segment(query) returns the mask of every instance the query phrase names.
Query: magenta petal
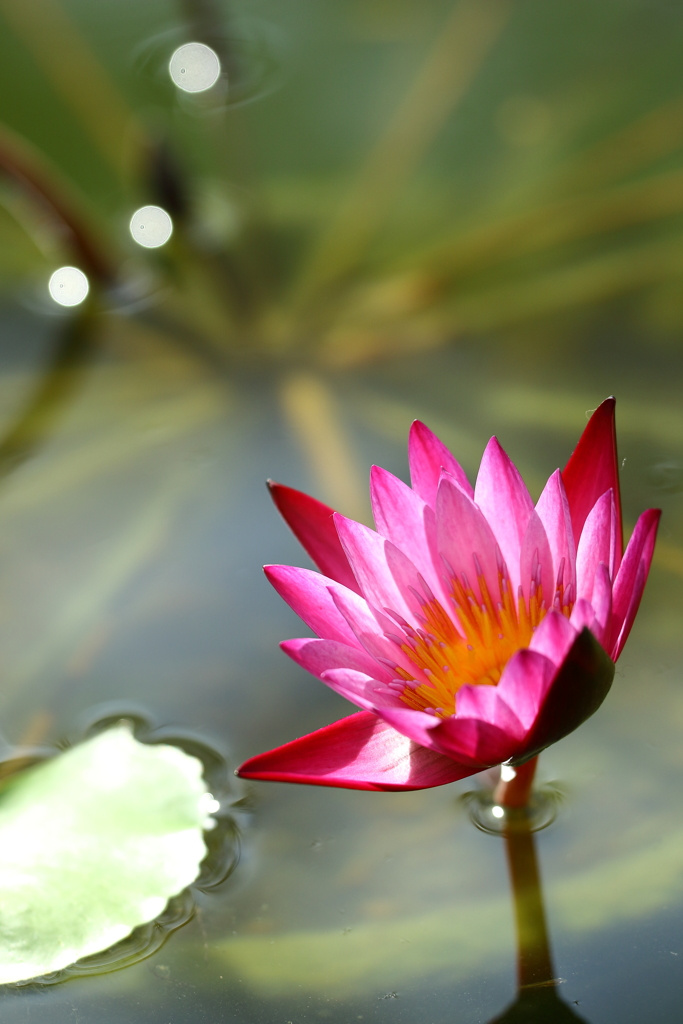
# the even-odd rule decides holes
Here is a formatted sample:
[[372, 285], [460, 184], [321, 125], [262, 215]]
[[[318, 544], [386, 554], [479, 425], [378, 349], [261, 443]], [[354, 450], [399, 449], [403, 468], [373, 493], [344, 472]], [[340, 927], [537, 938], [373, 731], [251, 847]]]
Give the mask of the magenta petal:
[[333, 520], [334, 510], [304, 493], [269, 480], [269, 490], [279, 512], [313, 561], [325, 575], [358, 593], [358, 585], [339, 540]]
[[520, 582], [519, 568], [522, 545], [534, 504], [516, 467], [494, 436], [489, 442], [483, 455], [474, 491], [474, 500], [485, 517], [492, 530], [508, 568], [515, 596]]
[[281, 565], [264, 566], [264, 571], [269, 581], [280, 595], [306, 624], [319, 636], [325, 639], [335, 640], [355, 646], [359, 646], [357, 638], [334, 602], [332, 594], [340, 585], [314, 571], [300, 568]]
[[329, 640], [309, 638], [303, 638], [284, 641], [280, 644], [283, 651], [305, 669], [320, 678], [325, 671], [340, 668], [346, 668], [361, 672], [378, 680], [389, 682], [393, 679], [393, 674], [364, 650]]
[[386, 547], [389, 543], [385, 538], [369, 528], [337, 513], [334, 518], [340, 541], [358, 582], [362, 594], [370, 604], [380, 609], [388, 608], [405, 617], [411, 615], [410, 609], [387, 564]]
[[360, 708], [376, 713], [377, 706], [394, 706], [401, 701], [395, 693], [385, 686], [381, 685], [376, 678], [357, 670], [345, 668], [328, 669], [320, 675], [320, 679], [332, 690], [353, 704]]
[[655, 512], [650, 528], [644, 539], [641, 556], [635, 578], [633, 581], [629, 604], [620, 627], [613, 617], [612, 636], [616, 638], [612, 655], [615, 661], [619, 656], [628, 637], [638, 610], [648, 576], [654, 549], [659, 518], [657, 510], [649, 510]]
[[457, 718], [470, 719], [479, 719], [499, 729], [515, 742], [521, 740], [525, 733], [526, 729], [517, 714], [517, 708], [513, 708], [507, 703], [499, 686], [477, 685], [466, 685], [458, 691], [456, 700], [457, 712]]
[[[630, 539], [613, 585], [612, 614], [612, 643], [616, 641], [620, 634], [632, 601], [637, 576], [641, 560], [646, 559], [645, 579], [649, 570], [661, 511], [656, 509], [648, 509], [640, 515]], [[625, 636], [618, 651], [622, 649]], [[619, 655], [615, 653], [615, 658]]]
[[614, 546], [615, 506], [612, 492], [608, 491], [600, 497], [586, 519], [577, 549], [577, 598], [591, 601], [597, 569], [601, 563], [609, 566], [613, 564]]
[[513, 737], [495, 725], [478, 718], [461, 718], [454, 716], [442, 719], [406, 708], [377, 707], [377, 714], [403, 734], [424, 746], [440, 752], [462, 766], [460, 778], [463, 778], [489, 767], [502, 763], [514, 754], [519, 744]]
[[408, 452], [412, 486], [422, 499], [434, 509], [436, 502], [436, 497], [442, 469], [450, 473], [469, 496], [473, 498], [473, 490], [461, 466], [442, 442], [422, 423], [416, 420], [412, 424], [409, 437]]
[[237, 771], [241, 778], [309, 784], [354, 789], [384, 791], [421, 789], [442, 785], [464, 777], [472, 772], [450, 759], [416, 744], [370, 712], [359, 712], [271, 751], [249, 759]]
[[433, 591], [439, 595], [441, 589], [441, 568], [437, 562], [435, 515], [433, 509], [414, 491], [396, 477], [379, 467], [373, 466], [371, 472], [371, 494], [373, 513], [378, 533], [392, 542], [408, 557]]
[[494, 603], [499, 599], [498, 566], [495, 538], [488, 523], [480, 510], [461, 488], [448, 477], [443, 476], [439, 485], [436, 507], [437, 531], [437, 541], [440, 553], [459, 578], [464, 573], [473, 589], [478, 593], [477, 577], [479, 568], [482, 572]]
[[399, 665], [421, 682], [427, 682], [426, 678], [417, 668], [395, 641], [387, 638], [386, 633], [398, 634], [396, 624], [375, 609], [371, 609], [365, 601], [348, 591], [340, 589], [333, 594], [333, 598], [341, 613], [346, 619], [362, 647], [375, 658], [383, 659], [382, 664], [388, 661], [395, 665]]
[[592, 628], [595, 635], [603, 646], [608, 650], [610, 634], [612, 611], [612, 586], [607, 566], [601, 563], [596, 573], [594, 587], [591, 602], [595, 615], [595, 621]]
[[536, 511], [532, 508], [522, 546], [520, 561], [520, 576], [524, 595], [528, 602], [531, 592], [533, 581], [541, 584], [543, 599], [548, 607], [552, 602], [554, 595], [553, 563], [548, 539], [541, 521]]
[[614, 675], [614, 664], [603, 648], [588, 629], [584, 629], [577, 637], [558, 671], [550, 684], [533, 726], [526, 738], [522, 751], [515, 756], [513, 763], [526, 760], [573, 731], [597, 710], [609, 691]]
[[[560, 568], [562, 565], [562, 582], [565, 589], [571, 584], [573, 594], [576, 595], [576, 548], [569, 506], [560, 471], [556, 470], [549, 479], [536, 506], [536, 511], [543, 524], [549, 544], [553, 563], [553, 586], [557, 587]], [[548, 600], [552, 600], [553, 595], [547, 594]]]
[[570, 623], [565, 615], [552, 608], [546, 615], [535, 631], [530, 642], [529, 649], [543, 655], [551, 660], [555, 666], [559, 666], [565, 657], [577, 635], [577, 631]]
[[515, 653], [505, 668], [497, 688], [506, 704], [513, 708], [525, 733], [532, 727], [542, 703], [547, 693], [557, 669], [556, 665], [541, 653], [523, 648]]
[[615, 495], [617, 548], [616, 557], [618, 567], [623, 549], [621, 510], [615, 423], [615, 399], [611, 397], [605, 400], [592, 415], [571, 457], [562, 473], [563, 480], [570, 506], [574, 536], [578, 541], [587, 517], [600, 496], [611, 489]]

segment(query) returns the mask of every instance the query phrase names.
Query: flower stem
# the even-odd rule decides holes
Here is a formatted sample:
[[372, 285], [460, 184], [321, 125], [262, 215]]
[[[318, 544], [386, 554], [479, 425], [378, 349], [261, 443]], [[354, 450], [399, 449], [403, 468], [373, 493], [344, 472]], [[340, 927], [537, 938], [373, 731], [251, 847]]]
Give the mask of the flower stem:
[[[537, 756], [517, 767], [506, 771], [507, 766], [502, 766], [501, 778], [494, 792], [494, 803], [502, 807], [515, 808], [527, 807], [533, 783], [538, 759]], [[514, 775], [510, 778], [504, 777], [514, 770]]]
[[514, 902], [518, 954], [517, 961], [518, 985], [521, 990], [526, 986], [551, 986], [555, 979], [544, 909], [539, 872], [533, 835], [527, 822], [519, 822], [505, 833], [506, 851]]

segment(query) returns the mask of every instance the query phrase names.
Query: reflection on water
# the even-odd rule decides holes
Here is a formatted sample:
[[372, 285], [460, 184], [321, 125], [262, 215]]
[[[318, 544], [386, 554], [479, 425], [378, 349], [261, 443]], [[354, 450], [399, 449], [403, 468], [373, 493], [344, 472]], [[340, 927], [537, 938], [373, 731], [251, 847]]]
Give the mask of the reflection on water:
[[140, 245], [146, 248], [157, 248], [164, 245], [171, 237], [173, 230], [173, 223], [171, 217], [163, 208], [153, 205], [148, 205], [135, 211], [131, 218], [129, 227], [132, 238]]
[[169, 64], [169, 72], [172, 80], [177, 87], [187, 92], [194, 93], [206, 91], [216, 84], [221, 72], [220, 61], [214, 50], [202, 43], [193, 42], [182, 45], [173, 52]]
[[84, 301], [89, 291], [89, 283], [86, 275], [76, 267], [64, 266], [53, 272], [48, 283], [48, 290], [54, 301], [60, 305], [69, 307], [78, 305]]

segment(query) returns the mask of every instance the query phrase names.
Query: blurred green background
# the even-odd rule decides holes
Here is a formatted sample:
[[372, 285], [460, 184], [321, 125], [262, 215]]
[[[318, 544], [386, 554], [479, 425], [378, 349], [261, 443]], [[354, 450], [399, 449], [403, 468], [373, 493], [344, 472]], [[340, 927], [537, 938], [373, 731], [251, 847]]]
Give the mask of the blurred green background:
[[[664, 516], [652, 577], [609, 700], [589, 723], [542, 756], [541, 773], [567, 796], [557, 823], [538, 839], [562, 998], [593, 1024], [678, 1022], [683, 951], [682, 757], [683, 409], [683, 8], [667, 0], [289, 0], [231, 3], [220, 0], [0, 0], [0, 728], [8, 747], [60, 741], [112, 707], [192, 730], [227, 752], [232, 763], [349, 713], [350, 707], [279, 654], [277, 643], [303, 629], [259, 574], [262, 562], [308, 563], [270, 505], [262, 481], [274, 476], [368, 522], [367, 471], [374, 461], [406, 478], [405, 439], [413, 417], [427, 421], [474, 476], [484, 444], [495, 431], [537, 496], [555, 466], [564, 465], [591, 409], [616, 393], [626, 529], [645, 506], [661, 506]], [[409, 794], [369, 794], [264, 785], [234, 791], [252, 808], [242, 863], [219, 893], [200, 898], [196, 918], [148, 960], [116, 974], [2, 993], [4, 1021], [299, 1024], [309, 1020], [476, 1024], [498, 1014], [513, 995], [514, 938], [501, 845], [471, 828], [454, 787]], [[174, 49], [195, 40], [218, 52], [225, 76], [209, 91], [192, 95], [175, 88], [167, 69]], [[175, 230], [165, 247], [142, 249], [128, 231], [133, 211], [152, 203], [169, 211]], [[67, 311], [50, 299], [47, 280], [61, 266], [79, 266], [91, 283], [87, 301]]]

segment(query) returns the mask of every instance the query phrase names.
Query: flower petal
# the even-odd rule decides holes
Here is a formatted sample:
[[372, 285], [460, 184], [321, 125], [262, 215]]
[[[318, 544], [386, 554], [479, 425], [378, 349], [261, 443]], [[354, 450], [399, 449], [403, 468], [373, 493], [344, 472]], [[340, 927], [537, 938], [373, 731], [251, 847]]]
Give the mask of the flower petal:
[[389, 791], [429, 788], [460, 779], [471, 773], [450, 759], [416, 744], [370, 712], [362, 711], [268, 752], [249, 759], [238, 770], [237, 774], [242, 778], [299, 783], [364, 790]]
[[372, 608], [361, 598], [345, 589], [341, 588], [333, 593], [333, 599], [363, 648], [383, 664], [390, 663], [394, 666], [399, 665], [423, 684], [427, 682], [427, 678], [412, 662], [397, 641], [389, 638], [389, 634], [399, 636], [400, 632], [395, 623], [377, 610]]
[[[560, 471], [556, 470], [549, 479], [536, 506], [536, 511], [543, 524], [548, 540], [553, 563], [553, 587], [558, 587], [560, 567], [562, 567], [562, 582], [565, 589], [571, 584], [573, 595], [576, 596], [576, 545], [573, 532], [569, 505]], [[549, 604], [555, 595], [547, 594]]]
[[436, 543], [436, 527], [434, 511], [417, 493], [396, 477], [379, 467], [373, 466], [371, 470], [371, 494], [372, 506], [377, 532], [392, 542], [408, 557], [433, 591], [442, 597], [442, 572], [439, 564]]
[[475, 718], [459, 718], [455, 716], [442, 719], [406, 708], [377, 707], [377, 714], [403, 734], [424, 746], [444, 754], [461, 766], [461, 779], [484, 769], [502, 763], [515, 753], [516, 743], [506, 732], [489, 722]]
[[522, 545], [534, 505], [528, 491], [516, 467], [494, 436], [489, 442], [484, 452], [475, 486], [474, 500], [485, 517], [493, 532], [507, 566], [512, 586], [512, 591], [515, 596], [521, 581], [519, 568]]
[[604, 647], [608, 649], [611, 627], [612, 605], [612, 586], [607, 566], [601, 562], [596, 572], [591, 604], [595, 614], [594, 622], [591, 628], [596, 637]]
[[556, 665], [541, 653], [526, 648], [516, 652], [506, 666], [497, 688], [501, 697], [514, 711], [526, 733], [534, 724], [540, 707], [547, 693], [557, 669]]
[[369, 603], [379, 609], [388, 608], [405, 617], [411, 617], [412, 613], [409, 604], [397, 584], [387, 563], [386, 548], [390, 542], [371, 529], [363, 525], [336, 513], [334, 519], [340, 541], [358, 582], [362, 594]]
[[346, 668], [363, 673], [381, 682], [390, 682], [394, 675], [384, 666], [363, 650], [357, 647], [351, 647], [334, 641], [311, 638], [301, 638], [284, 641], [279, 645], [283, 651], [306, 670], [319, 678], [327, 671], [340, 668]]
[[437, 495], [436, 510], [438, 549], [458, 578], [464, 573], [476, 594], [480, 591], [477, 582], [478, 569], [482, 571], [494, 604], [499, 598], [498, 567], [495, 537], [486, 519], [477, 506], [456, 483], [446, 476], [442, 476]]
[[543, 597], [546, 607], [551, 606], [554, 595], [553, 563], [548, 540], [544, 527], [536, 511], [532, 508], [522, 546], [520, 560], [520, 573], [523, 592], [527, 602], [531, 595], [532, 581], [537, 586], [540, 582]]
[[513, 764], [528, 759], [573, 731], [597, 710], [609, 691], [614, 675], [614, 664], [603, 648], [588, 629], [583, 629], [574, 642], [561, 666], [550, 684], [532, 728], [524, 742], [523, 750], [513, 759]]
[[[612, 657], [616, 660], [619, 656], [628, 637], [638, 610], [651, 564], [659, 519], [659, 510], [649, 510], [640, 517], [641, 521], [647, 517], [645, 523], [649, 522], [649, 529], [642, 532], [638, 540], [642, 539], [642, 548], [638, 544], [634, 549], [634, 557], [640, 547], [641, 554], [634, 579], [632, 572], [632, 564], [636, 557], [629, 558], [629, 567], [624, 579], [624, 585], [618, 589], [615, 585], [613, 597], [614, 603], [618, 599], [620, 603], [620, 613], [623, 606], [623, 599], [629, 591], [627, 583], [631, 580], [630, 599], [621, 624], [613, 617], [612, 635], [613, 641]], [[622, 566], [627, 561], [625, 556]], [[649, 517], [648, 512], [654, 514]]]
[[473, 497], [473, 490], [461, 466], [442, 442], [422, 422], [415, 420], [410, 428], [408, 450], [412, 487], [425, 502], [434, 508], [441, 473], [444, 469], [453, 476], [468, 496]]
[[[649, 509], [642, 513], [638, 520], [625, 552], [613, 586], [612, 611], [612, 645], [616, 644], [613, 653], [615, 660], [622, 649], [629, 632], [638, 607], [651, 562], [661, 510]], [[639, 570], [641, 561], [645, 562], [642, 585], [636, 599], [635, 605], [633, 604]], [[628, 628], [622, 637], [622, 632], [625, 622], [630, 617]]]
[[280, 595], [306, 624], [319, 636], [325, 639], [336, 640], [356, 647], [360, 644], [348, 623], [333, 600], [332, 593], [341, 585], [314, 571], [301, 568], [281, 565], [264, 566], [264, 571], [269, 581]]
[[555, 666], [559, 666], [566, 656], [577, 635], [577, 631], [570, 623], [566, 616], [555, 609], [550, 609], [535, 631], [529, 645], [529, 649], [543, 655], [551, 660]]
[[270, 481], [268, 485], [273, 500], [281, 515], [313, 561], [320, 569], [323, 574], [354, 591], [359, 592], [358, 585], [339, 540], [333, 520], [334, 510], [308, 495], [289, 487]]
[[588, 515], [601, 495], [612, 488], [616, 509], [616, 531], [617, 541], [616, 562], [618, 567], [623, 549], [623, 541], [615, 421], [615, 399], [611, 397], [604, 401], [592, 415], [571, 457], [562, 473], [563, 480], [570, 506], [574, 537], [578, 541]]
[[615, 541], [616, 509], [611, 489], [600, 497], [586, 519], [577, 549], [577, 599], [591, 600], [598, 566], [602, 563], [611, 568], [615, 565]]

